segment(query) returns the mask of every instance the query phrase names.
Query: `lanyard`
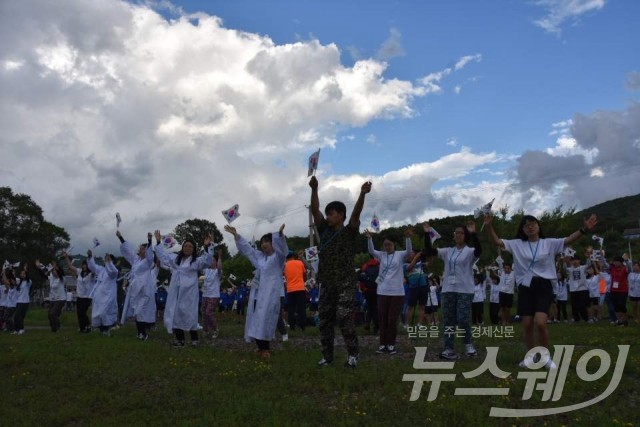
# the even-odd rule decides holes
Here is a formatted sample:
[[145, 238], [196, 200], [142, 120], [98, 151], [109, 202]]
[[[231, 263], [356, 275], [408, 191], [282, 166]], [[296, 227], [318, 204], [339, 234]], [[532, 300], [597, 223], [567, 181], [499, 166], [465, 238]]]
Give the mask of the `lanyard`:
[[[335, 237], [341, 233], [344, 228], [344, 225], [341, 229], [336, 232], [333, 233], [329, 238], [329, 239], [322, 243], [320, 247], [318, 249], [318, 253], [320, 253], [323, 249], [327, 247], [327, 246]], [[323, 233], [321, 237], [323, 240], [329, 229], [330, 228], [327, 228]]]
[[386, 274], [390, 267], [391, 263], [392, 262], [395, 256], [395, 252], [394, 252], [391, 258], [391, 262], [389, 260], [389, 255], [387, 252], [387, 263], [386, 267], [382, 273], [381, 276], [384, 277], [386, 276]]
[[[449, 275], [455, 275], [455, 271], [457, 260], [461, 254], [464, 249], [463, 247], [462, 249], [460, 249], [457, 255], [453, 261], [453, 264], [451, 262], [452, 256], [450, 256], [449, 261]], [[454, 248], [453, 248], [454, 250], [456, 249]]]
[[536, 244], [535, 251], [532, 249], [531, 244], [532, 243], [528, 242], [530, 251], [531, 251], [532, 256], [532, 260], [529, 266], [528, 270], [532, 270], [533, 267], [536, 261], [536, 257], [540, 240], [541, 239], [538, 239]]

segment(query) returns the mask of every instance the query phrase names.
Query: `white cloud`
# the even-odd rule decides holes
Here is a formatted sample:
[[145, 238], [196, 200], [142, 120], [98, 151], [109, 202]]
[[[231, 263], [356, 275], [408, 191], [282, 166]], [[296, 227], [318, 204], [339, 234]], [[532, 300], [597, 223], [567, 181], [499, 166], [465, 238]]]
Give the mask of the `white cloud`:
[[[123, 231], [136, 240], [152, 229], [168, 230], [189, 217], [206, 217], [221, 225], [221, 210], [239, 202], [243, 215], [238, 227], [248, 234], [269, 231], [277, 226], [264, 219], [286, 220], [291, 234], [306, 233], [306, 216], [298, 210], [308, 202], [309, 192], [306, 177], [306, 159], [317, 147], [335, 148], [339, 145], [337, 133], [364, 126], [373, 120], [413, 117], [412, 101], [429, 93], [423, 85], [385, 77], [386, 64], [374, 59], [360, 59], [351, 67], [342, 65], [337, 45], [323, 45], [314, 39], [279, 46], [267, 36], [226, 28], [218, 17], [201, 14], [186, 15], [166, 2], [134, 4], [113, 0], [94, 2], [71, 0], [63, 5], [26, 0], [4, 4], [0, 22], [0, 84], [4, 90], [0, 102], [0, 156], [5, 164], [21, 165], [17, 168], [0, 170], [0, 181], [30, 195], [44, 208], [47, 218], [69, 230], [76, 249], [96, 236], [113, 251], [113, 215], [117, 211], [123, 215]], [[321, 163], [318, 174], [322, 182], [321, 198], [335, 197], [350, 201], [357, 195], [363, 176], [345, 177], [328, 175], [331, 165]], [[152, 8], [169, 8], [175, 19], [166, 20]], [[399, 41], [399, 33], [391, 32], [391, 39]]]
[[453, 147], [456, 147], [458, 144], [458, 142], [456, 138], [454, 137], [452, 137], [447, 139], [446, 145]]
[[580, 17], [587, 13], [597, 11], [603, 8], [606, 4], [606, 0], [536, 0], [533, 4], [546, 8], [546, 14], [544, 17], [534, 21], [535, 24], [550, 33], [560, 35], [562, 31], [562, 26], [568, 21], [574, 24], [578, 21]]
[[453, 73], [452, 72], [460, 70], [466, 66], [469, 62], [479, 62], [483, 59], [481, 54], [476, 54], [474, 55], [469, 55], [459, 58], [454, 65], [455, 66], [448, 67], [440, 71], [431, 73], [419, 80], [424, 87], [425, 93], [441, 93], [443, 90], [440, 84], [441, 80]]
[[390, 28], [390, 35], [388, 39], [384, 41], [377, 53], [376, 56], [379, 59], [385, 61], [395, 57], [404, 56], [405, 52], [402, 46], [401, 41], [401, 33], [395, 28]]
[[598, 148], [585, 149], [578, 144], [575, 138], [570, 137], [572, 136], [563, 135], [558, 138], [556, 142], [556, 146], [545, 150], [546, 153], [557, 157], [566, 157], [578, 155], [583, 156], [587, 164], [592, 164], [594, 159], [598, 154]]

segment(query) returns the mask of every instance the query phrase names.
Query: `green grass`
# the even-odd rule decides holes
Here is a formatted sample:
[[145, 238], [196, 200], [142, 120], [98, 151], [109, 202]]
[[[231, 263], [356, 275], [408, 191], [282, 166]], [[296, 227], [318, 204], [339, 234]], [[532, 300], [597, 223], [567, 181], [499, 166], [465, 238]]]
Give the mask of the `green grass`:
[[[315, 366], [320, 357], [317, 329], [311, 328], [304, 334], [292, 332], [288, 343], [273, 343], [274, 355], [266, 361], [256, 357], [253, 345], [242, 342], [243, 325], [234, 316], [220, 319], [221, 334], [213, 345], [179, 349], [170, 348], [171, 337], [160, 328], [147, 343], [136, 340], [134, 327], [130, 325], [117, 331], [109, 339], [97, 333], [82, 335], [76, 332], [75, 313], [63, 313], [63, 328], [55, 335], [47, 329], [46, 311], [32, 308], [27, 315], [27, 333], [22, 336], [0, 334], [0, 424], [5, 425], [194, 425], [374, 425], [423, 424], [452, 426], [519, 425], [637, 425], [640, 420], [637, 410], [640, 351], [632, 345], [621, 386], [607, 400], [580, 411], [539, 418], [503, 419], [488, 417], [491, 406], [514, 408], [546, 408], [580, 403], [599, 395], [609, 383], [610, 373], [597, 382], [583, 382], [576, 376], [575, 365], [579, 357], [590, 349], [601, 348], [610, 353], [614, 362], [618, 353], [616, 344], [636, 344], [640, 325], [634, 323], [630, 328], [615, 328], [605, 322], [595, 325], [550, 324], [551, 343], [577, 345], [560, 402], [541, 402], [541, 392], [535, 392], [531, 401], [521, 401], [525, 380], [517, 380], [518, 362], [524, 354], [521, 326], [515, 325], [515, 339], [485, 338], [473, 340], [481, 356], [477, 359], [463, 359], [455, 363], [456, 383], [444, 383], [435, 402], [427, 402], [428, 382], [424, 386], [420, 400], [409, 402], [412, 383], [401, 381], [404, 373], [422, 373], [413, 368], [414, 346], [429, 346], [428, 359], [435, 361], [442, 346], [442, 339], [409, 339], [399, 332], [400, 354], [396, 356], [376, 355], [377, 339], [360, 328], [361, 358], [356, 371], [341, 367], [346, 354], [340, 337], [336, 351], [336, 366], [320, 369]], [[512, 375], [504, 381], [487, 374], [466, 381], [461, 374], [481, 366], [487, 346], [499, 346], [498, 366]], [[454, 396], [455, 387], [500, 387], [510, 387], [509, 396]], [[597, 368], [595, 363], [588, 366], [591, 373]]]

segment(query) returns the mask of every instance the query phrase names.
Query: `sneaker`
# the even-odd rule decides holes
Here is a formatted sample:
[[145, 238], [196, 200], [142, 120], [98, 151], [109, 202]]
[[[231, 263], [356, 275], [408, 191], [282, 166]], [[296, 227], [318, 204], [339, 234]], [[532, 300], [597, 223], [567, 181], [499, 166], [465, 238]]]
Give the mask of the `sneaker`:
[[282, 337], [282, 341], [285, 342], [289, 340], [288, 334], [283, 334]]
[[185, 345], [184, 341], [180, 341], [174, 340], [171, 346], [174, 348], [183, 348]]
[[589, 319], [588, 322], [590, 324], [596, 323], [594, 322], [596, 321], [592, 318], [593, 319]]
[[467, 356], [471, 357], [475, 357], [478, 355], [477, 352], [474, 347], [473, 344], [466, 344], [465, 348]]
[[453, 350], [451, 349], [446, 349], [441, 353], [440, 354], [440, 358], [450, 360], [455, 360], [459, 358], [458, 354]]
[[140, 338], [138, 338], [142, 341], [147, 341], [148, 337], [148, 334], [141, 334]]
[[213, 333], [212, 331], [211, 338], [213, 338], [214, 339], [218, 337], [218, 331], [214, 331]]
[[23, 335], [25, 332], [25, 330], [23, 329], [20, 330], [16, 333], [19, 335]]
[[191, 346], [193, 347], [197, 347], [199, 343], [199, 341], [195, 340], [193, 341], [191, 341]]
[[333, 360], [328, 360], [324, 358], [323, 358], [316, 364], [320, 367], [327, 366], [329, 366], [333, 364]]
[[383, 345], [380, 345], [378, 349], [376, 351], [377, 354], [383, 354], [387, 352], [387, 346]]
[[357, 365], [358, 360], [358, 356], [356, 356], [350, 355], [344, 365], [346, 367], [353, 369], [355, 369]]
[[107, 331], [103, 331], [102, 334], [102, 335], [106, 337], [110, 337], [111, 335], [109, 330], [105, 330]]
[[398, 352], [394, 345], [390, 345], [386, 347], [389, 355], [393, 355], [398, 353]]
[[616, 325], [622, 327], [627, 327], [628, 325], [628, 321], [620, 322], [622, 321], [618, 321], [617, 320]]

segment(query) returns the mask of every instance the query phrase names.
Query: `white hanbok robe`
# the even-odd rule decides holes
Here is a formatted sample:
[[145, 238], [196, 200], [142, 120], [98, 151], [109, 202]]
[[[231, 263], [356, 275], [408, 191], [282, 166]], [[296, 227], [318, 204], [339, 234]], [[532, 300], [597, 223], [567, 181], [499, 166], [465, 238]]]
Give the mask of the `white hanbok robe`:
[[238, 235], [235, 240], [238, 250], [248, 258], [257, 271], [255, 277], [259, 284], [252, 283], [245, 327], [245, 340], [249, 342], [254, 339], [269, 341], [275, 338], [275, 332], [280, 311], [280, 295], [283, 288], [283, 270], [288, 250], [286, 239], [278, 233], [272, 233], [272, 244], [275, 252], [268, 256], [252, 247], [245, 239]]
[[123, 256], [131, 265], [131, 280], [125, 300], [121, 320], [122, 325], [128, 319], [134, 317], [136, 321], [151, 323], [155, 321], [156, 306], [155, 303], [155, 289], [150, 286], [152, 281], [154, 286], [156, 277], [152, 275], [154, 267], [154, 258], [153, 249], [150, 244], [145, 251], [145, 258], [141, 259], [136, 252], [135, 249], [128, 241], [121, 243], [120, 249]]
[[180, 264], [176, 263], [177, 254], [170, 254], [165, 251], [162, 245], [156, 245], [154, 249], [161, 263], [170, 269], [171, 277], [164, 314], [164, 326], [170, 334], [175, 329], [194, 331], [198, 328], [198, 305], [199, 301], [198, 272], [212, 264], [213, 256], [213, 249], [211, 248], [192, 262], [192, 257], [183, 258]]
[[96, 264], [94, 258], [92, 257], [87, 260], [88, 268], [96, 275], [96, 283], [93, 289], [92, 313], [91, 320], [92, 327], [111, 326], [117, 322], [118, 309], [117, 302], [117, 285], [116, 280], [118, 275], [118, 271], [116, 267], [112, 262], [106, 263], [104, 267]]

